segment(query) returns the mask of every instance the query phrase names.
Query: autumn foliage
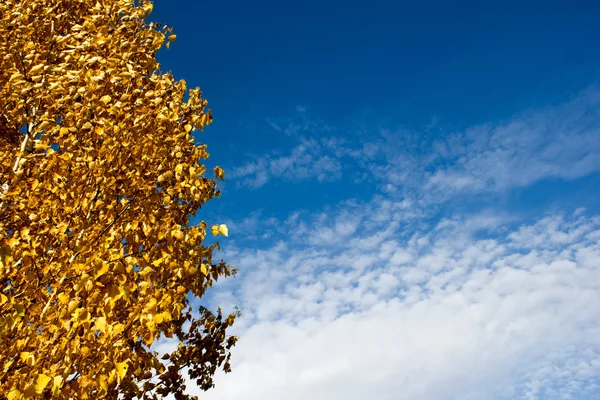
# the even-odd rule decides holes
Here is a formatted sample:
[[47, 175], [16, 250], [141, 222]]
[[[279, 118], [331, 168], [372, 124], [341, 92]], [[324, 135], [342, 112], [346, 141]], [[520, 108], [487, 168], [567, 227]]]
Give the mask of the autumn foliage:
[[[202, 160], [209, 157], [205, 146], [195, 145], [191, 132], [211, 123], [211, 115], [199, 89], [186, 90], [185, 81], [176, 81], [170, 73], [161, 73], [155, 52], [175, 39], [169, 29], [147, 21], [153, 4], [139, 0], [1, 0], [0, 5], [0, 397], [77, 399], [120, 398], [156, 398], [172, 394], [186, 399], [185, 374], [201, 388], [210, 388], [216, 368], [229, 369], [229, 351], [237, 339], [225, 333], [237, 315], [212, 314], [197, 301], [218, 277], [235, 273], [225, 262], [212, 259], [216, 244], [204, 245], [207, 224], [190, 225], [190, 220], [205, 202], [219, 195], [215, 179], [224, 177], [219, 167], [207, 178]], [[179, 348], [161, 359], [149, 346], [163, 337], [176, 339]], [[212, 229], [215, 234], [228, 234], [223, 224]]]

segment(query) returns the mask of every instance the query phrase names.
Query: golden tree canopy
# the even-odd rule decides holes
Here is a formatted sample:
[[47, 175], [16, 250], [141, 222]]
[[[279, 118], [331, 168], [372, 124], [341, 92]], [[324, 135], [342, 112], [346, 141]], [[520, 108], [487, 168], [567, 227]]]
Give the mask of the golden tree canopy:
[[[204, 307], [192, 309], [191, 300], [202, 296], [215, 279], [235, 273], [225, 262], [212, 260], [216, 244], [203, 246], [207, 224], [190, 225], [190, 219], [205, 202], [219, 195], [215, 180], [224, 174], [217, 166], [213, 179], [205, 177], [206, 146], [197, 146], [189, 133], [212, 122], [199, 89], [187, 90], [184, 81], [176, 81], [170, 73], [160, 73], [155, 52], [175, 39], [169, 29], [146, 21], [153, 7], [149, 1], [117, 0], [3, 0], [0, 4], [0, 344], [0, 393], [8, 398], [152, 398], [172, 394], [185, 399], [184, 371], [204, 390], [212, 387], [212, 376], [219, 367], [229, 370], [229, 351], [237, 339], [225, 333], [237, 315], [214, 315]], [[148, 347], [161, 336], [179, 340], [179, 348], [162, 359]], [[225, 226], [214, 226], [215, 234], [228, 234]]]

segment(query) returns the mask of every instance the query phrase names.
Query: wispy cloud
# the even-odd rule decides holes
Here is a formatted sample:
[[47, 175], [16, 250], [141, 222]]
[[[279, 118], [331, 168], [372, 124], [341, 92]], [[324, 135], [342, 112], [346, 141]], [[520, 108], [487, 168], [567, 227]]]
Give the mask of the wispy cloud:
[[379, 141], [375, 142], [381, 158], [368, 164], [373, 176], [381, 182], [382, 189], [390, 193], [411, 191], [427, 201], [439, 202], [456, 195], [505, 192], [517, 187], [524, 187], [545, 179], [556, 178], [571, 180], [600, 171], [600, 89], [593, 87], [580, 93], [571, 100], [563, 104], [538, 110], [530, 110], [505, 121], [474, 126], [458, 133], [432, 135], [431, 132], [420, 134], [403, 130], [395, 131], [383, 130]]
[[257, 160], [232, 169], [230, 173], [231, 178], [238, 180], [239, 185], [252, 188], [258, 188], [264, 185], [271, 179], [278, 178], [290, 181], [299, 181], [309, 179], [315, 179], [319, 181], [335, 180], [340, 178], [342, 174], [342, 165], [340, 160], [321, 143], [314, 139], [301, 139], [299, 143], [286, 155], [277, 156], [273, 154], [268, 154]]
[[314, 179], [320, 182], [339, 179], [346, 173], [355, 181], [368, 179], [378, 183], [382, 191], [406, 196], [407, 192], [429, 201], [438, 201], [467, 192], [501, 192], [516, 187], [523, 187], [547, 178], [575, 179], [600, 170], [600, 89], [592, 86], [564, 104], [539, 110], [530, 110], [498, 123], [473, 126], [463, 131], [450, 134], [437, 132], [429, 125], [421, 133], [405, 129], [374, 128], [370, 130], [357, 132], [341, 127], [335, 128], [303, 111], [297, 119], [281, 122], [269, 121], [274, 128], [295, 138], [298, 143], [285, 154], [270, 153], [233, 169], [230, 176], [238, 180], [241, 186], [259, 188], [274, 178], [292, 181]]
[[458, 190], [504, 190], [511, 187], [521, 187], [546, 178], [574, 179], [600, 170], [600, 91], [595, 88], [582, 93], [568, 103], [538, 111], [527, 112], [509, 121], [495, 125], [479, 126], [470, 129], [447, 140], [436, 142], [436, 147], [445, 165], [438, 166], [428, 179], [428, 187], [434, 187]]

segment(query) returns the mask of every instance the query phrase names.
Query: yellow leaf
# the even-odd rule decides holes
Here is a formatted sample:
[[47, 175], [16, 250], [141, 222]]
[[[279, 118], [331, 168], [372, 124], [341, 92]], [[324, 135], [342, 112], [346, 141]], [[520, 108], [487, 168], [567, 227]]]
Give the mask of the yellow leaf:
[[206, 276], [208, 275], [208, 273], [207, 268], [205, 264], [201, 264], [201, 265], [200, 269], [202, 274]]
[[165, 312], [161, 313], [162, 316], [164, 321], [170, 321], [172, 320], [172, 316], [171, 315], [168, 311], [163, 311]]
[[192, 125], [188, 124], [187, 123], [184, 127], [187, 134], [188, 133], [192, 130]]
[[53, 380], [53, 387], [52, 392], [54, 396], [58, 396], [57, 395], [59, 391], [62, 386], [63, 380], [62, 376], [55, 376]]
[[219, 226], [215, 225], [211, 227], [211, 231], [214, 236], [218, 236], [219, 234]]
[[151, 267], [147, 266], [149, 267], [145, 267], [141, 272], [140, 270], [140, 275], [145, 278], [154, 271]]
[[36, 379], [35, 388], [35, 392], [38, 394], [42, 394], [42, 393], [47, 385], [47, 384], [53, 379], [48, 376], [44, 374], [39, 374]]
[[154, 322], [158, 324], [162, 323], [164, 319], [163, 315], [161, 314], [154, 314], [152, 317]]
[[107, 332], [106, 331], [106, 318], [104, 317], [100, 317], [96, 319], [95, 324], [95, 328], [103, 333]]
[[34, 149], [38, 151], [42, 151], [46, 149], [47, 147], [47, 146], [44, 142], [37, 140], [36, 140], [33, 145]]
[[101, 375], [97, 378], [99, 379], [100, 387], [105, 391], [109, 390], [108, 389], [108, 377], [105, 375]]
[[220, 224], [218, 229], [221, 234], [227, 237], [228, 237], [228, 229], [226, 225], [224, 224]]
[[7, 399], [10, 400], [16, 400], [21, 398], [22, 393], [17, 389], [12, 389], [8, 392], [7, 396]]
[[107, 104], [111, 101], [111, 97], [108, 95], [104, 95], [104, 96], [100, 98], [100, 101], [106, 105]]
[[219, 168], [218, 166], [214, 168], [215, 178], [216, 179], [221, 179], [223, 182], [224, 180], [224, 171], [220, 166]]
[[91, 58], [87, 61], [87, 65], [92, 65], [99, 61], [100, 59], [100, 57], [96, 56]]
[[174, 42], [176, 41], [176, 35], [174, 34], [168, 36], [169, 41]]
[[57, 295], [59, 296], [57, 296], [60, 302], [65, 305], [69, 303], [69, 297], [63, 292], [62, 292]]
[[43, 131], [44, 130], [53, 124], [52, 123], [51, 121], [42, 121], [37, 128], [39, 131]]
[[115, 336], [119, 334], [124, 331], [124, 325], [122, 324], [117, 324], [112, 326], [111, 325], [112, 330], [112, 334]]
[[44, 68], [44, 64], [39, 64], [30, 69], [29, 74], [31, 76], [39, 72]]
[[159, 267], [163, 261], [163, 260], [162, 256], [161, 258], [154, 260], [152, 263], [154, 266]]
[[116, 366], [116, 371], [120, 379], [123, 379], [128, 369], [128, 365], [126, 362], [122, 362], [120, 363], [116, 363], [115, 368]]

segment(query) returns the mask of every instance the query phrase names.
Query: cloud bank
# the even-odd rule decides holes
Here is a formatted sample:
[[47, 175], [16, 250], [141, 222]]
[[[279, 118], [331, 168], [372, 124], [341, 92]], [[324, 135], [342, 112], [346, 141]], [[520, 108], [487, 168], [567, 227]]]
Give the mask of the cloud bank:
[[[363, 399], [369, 396], [384, 399], [506, 399], [569, 398], [573, 395], [596, 394], [600, 365], [600, 217], [549, 215], [532, 224], [506, 230], [501, 218], [486, 215], [444, 221], [433, 229], [421, 229], [403, 205], [375, 203], [361, 211], [359, 233], [350, 233], [351, 239], [314, 246], [310, 235], [304, 240], [282, 242], [266, 250], [241, 249], [231, 258], [245, 273], [241, 286], [228, 290], [223, 286], [218, 301], [244, 305], [244, 322], [238, 327], [241, 339], [235, 355], [234, 373], [219, 380], [219, 387], [206, 398], [288, 399]], [[475, 239], [482, 231], [500, 232], [495, 239]], [[347, 230], [338, 226], [342, 238]]]

